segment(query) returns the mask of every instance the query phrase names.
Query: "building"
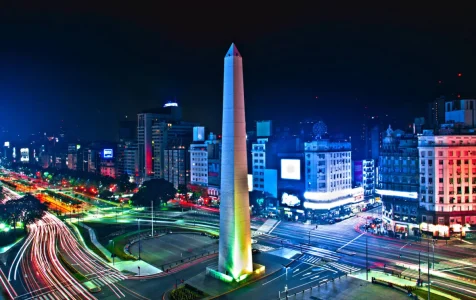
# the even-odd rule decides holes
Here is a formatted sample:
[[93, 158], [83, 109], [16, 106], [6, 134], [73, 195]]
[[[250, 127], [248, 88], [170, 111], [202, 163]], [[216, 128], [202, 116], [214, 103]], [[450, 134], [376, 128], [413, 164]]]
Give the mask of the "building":
[[445, 123], [450, 123], [461, 124], [462, 127], [471, 128], [475, 128], [476, 120], [476, 114], [475, 110], [476, 104], [476, 99], [459, 99], [457, 100], [447, 101], [445, 104]]
[[190, 184], [195, 188], [207, 188], [207, 195], [214, 196], [218, 196], [220, 195], [221, 151], [221, 141], [217, 139], [217, 136], [210, 132], [208, 140], [201, 142], [201, 138], [191, 144], [189, 149], [190, 155]]
[[353, 182], [355, 186], [363, 187], [364, 191], [364, 197], [369, 198], [374, 196], [375, 188], [375, 163], [373, 159], [367, 160], [361, 160], [353, 161]]
[[134, 141], [124, 142], [124, 174], [128, 176], [130, 182], [139, 182], [139, 178], [138, 157], [138, 153], [137, 142]]
[[191, 144], [193, 132], [193, 127], [199, 125], [195, 123], [179, 121], [175, 122], [157, 121], [152, 126], [153, 163], [153, 178], [164, 178], [165, 158], [165, 151], [171, 147], [178, 145], [182, 146]]
[[[431, 131], [427, 131], [422, 135], [418, 137], [418, 147], [420, 159], [420, 204], [423, 209], [422, 213], [422, 222], [437, 225], [444, 225], [457, 232], [459, 225], [476, 224], [476, 135], [433, 135]], [[457, 100], [460, 104], [464, 103], [466, 108], [470, 108], [468, 100]], [[454, 102], [449, 105], [454, 106]]]
[[129, 176], [135, 174], [135, 171], [130, 174], [126, 172], [126, 149], [133, 144], [137, 145], [137, 121], [124, 120], [119, 123], [118, 141], [116, 155], [115, 159], [116, 171], [116, 176], [119, 177], [124, 176], [122, 175]]
[[190, 157], [188, 153], [188, 147], [179, 143], [175, 145], [169, 145], [164, 152], [164, 165], [163, 178], [168, 181], [172, 183], [177, 190], [179, 186], [185, 186], [189, 183], [190, 163]]
[[[153, 142], [153, 134], [157, 136], [164, 133], [158, 131], [163, 129], [168, 126], [168, 122], [176, 122], [181, 120], [182, 116], [181, 108], [174, 102], [172, 106], [171, 103], [167, 103], [162, 108], [151, 110], [138, 114], [137, 133], [138, 162], [139, 176], [141, 182], [152, 178], [161, 178], [162, 168], [161, 162], [162, 164], [163, 154], [159, 159], [160, 161], [156, 171], [154, 167], [155, 152], [156, 152]], [[158, 175], [154, 176], [157, 171]], [[158, 153], [162, 153], [161, 149]]]
[[428, 104], [428, 121], [427, 119], [428, 124], [428, 128], [433, 129], [437, 129], [440, 125], [445, 123], [445, 98], [444, 96], [440, 96]]
[[380, 195], [383, 203], [382, 210], [383, 227], [380, 229], [392, 236], [397, 234], [405, 236], [409, 234], [419, 234], [419, 228], [418, 216], [419, 206], [419, 166], [418, 143], [417, 137], [412, 134], [404, 134], [392, 130], [389, 125], [386, 135], [383, 139], [378, 172], [378, 187], [375, 192]]
[[319, 140], [306, 143], [304, 143], [306, 174], [306, 192], [315, 193], [322, 193], [335, 192], [350, 189], [352, 188], [352, 178], [351, 149], [350, 142], [333, 142], [329, 140]]

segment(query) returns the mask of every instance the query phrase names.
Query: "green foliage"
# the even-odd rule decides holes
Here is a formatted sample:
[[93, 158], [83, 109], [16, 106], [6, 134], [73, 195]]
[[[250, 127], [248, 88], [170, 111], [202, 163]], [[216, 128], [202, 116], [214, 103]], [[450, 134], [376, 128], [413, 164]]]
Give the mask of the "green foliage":
[[15, 200], [11, 200], [0, 206], [1, 219], [6, 220], [15, 230], [16, 228], [17, 222], [21, 222], [25, 225], [31, 224], [42, 217], [47, 209], [46, 205], [42, 203], [35, 197], [30, 194], [28, 194], [23, 197], [19, 199]]
[[155, 205], [158, 205], [160, 201], [163, 203], [169, 200], [174, 198], [177, 191], [174, 187], [173, 184], [163, 179], [152, 179], [144, 183], [136, 194], [135, 193], [131, 199], [135, 205], [144, 206], [150, 206], [151, 201], [155, 201]]
[[178, 288], [172, 291], [170, 295], [171, 299], [174, 300], [195, 300], [203, 298], [203, 295], [200, 295], [197, 291], [190, 289], [188, 285], [183, 286]]

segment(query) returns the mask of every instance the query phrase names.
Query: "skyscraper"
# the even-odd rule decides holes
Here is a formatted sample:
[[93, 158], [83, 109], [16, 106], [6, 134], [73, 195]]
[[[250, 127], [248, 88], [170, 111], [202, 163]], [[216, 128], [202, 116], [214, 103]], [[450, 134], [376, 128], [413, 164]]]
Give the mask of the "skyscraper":
[[252, 260], [249, 203], [247, 176], [247, 165], [245, 115], [242, 58], [236, 46], [232, 44], [225, 56], [224, 63], [223, 117], [222, 132], [221, 185], [220, 226], [219, 262], [218, 271], [223, 274], [230, 276], [234, 281], [239, 281], [254, 271]]

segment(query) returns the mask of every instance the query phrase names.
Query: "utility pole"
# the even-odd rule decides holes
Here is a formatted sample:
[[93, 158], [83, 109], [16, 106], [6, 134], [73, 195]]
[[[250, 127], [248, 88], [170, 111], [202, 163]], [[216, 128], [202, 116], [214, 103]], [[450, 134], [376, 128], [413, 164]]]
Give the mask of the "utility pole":
[[138, 257], [140, 261], [141, 258], [141, 241], [140, 226], [140, 219], [138, 219], [138, 225], [139, 241], [139, 248]]
[[152, 219], [151, 228], [152, 233], [151, 235], [153, 238], [154, 234], [154, 204], [153, 206], [154, 202], [152, 199], [151, 204]]
[[368, 282], [368, 275], [369, 271], [368, 266], [368, 237], [366, 234], [366, 279]]
[[421, 251], [419, 251], [419, 281], [418, 285], [421, 285]]
[[430, 286], [431, 282], [430, 277], [430, 240], [428, 236], [428, 257], [427, 255], [428, 271], [427, 273], [428, 277], [428, 284], [427, 282], [428, 288], [428, 300], [430, 300]]

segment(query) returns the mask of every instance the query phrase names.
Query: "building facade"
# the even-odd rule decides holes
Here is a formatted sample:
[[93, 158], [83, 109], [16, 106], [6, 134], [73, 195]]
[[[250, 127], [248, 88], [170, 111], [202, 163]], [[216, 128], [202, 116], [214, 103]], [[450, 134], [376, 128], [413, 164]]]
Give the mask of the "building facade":
[[375, 192], [380, 195], [383, 203], [382, 207], [383, 231], [387, 232], [390, 236], [401, 235], [413, 235], [419, 233], [419, 223], [418, 219], [419, 207], [419, 166], [418, 143], [417, 137], [412, 134], [398, 134], [389, 127], [383, 140], [380, 158], [380, 164], [378, 174], [378, 188]]
[[363, 187], [364, 191], [364, 197], [368, 198], [374, 196], [375, 190], [375, 162], [372, 158], [367, 160], [359, 160], [353, 161], [353, 181], [355, 185]]
[[190, 163], [190, 157], [188, 154], [188, 147], [181, 145], [176, 145], [174, 146], [169, 146], [164, 152], [164, 165], [163, 178], [173, 184], [176, 189], [180, 186], [185, 186], [189, 183]]
[[202, 141], [197, 141], [190, 145], [190, 184], [199, 187], [206, 188], [209, 196], [220, 196], [221, 161], [220, 163], [221, 154], [221, 141], [217, 139], [216, 135], [210, 133], [208, 140], [201, 142]]
[[438, 225], [446, 225], [452, 229], [455, 225], [476, 224], [476, 135], [432, 135], [431, 131], [425, 134], [418, 137], [418, 145], [420, 160], [420, 178], [421, 190], [420, 204], [423, 209], [422, 214], [422, 222]]

